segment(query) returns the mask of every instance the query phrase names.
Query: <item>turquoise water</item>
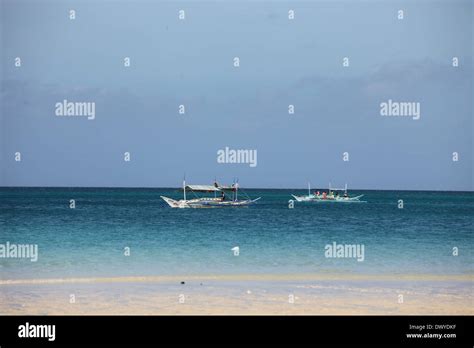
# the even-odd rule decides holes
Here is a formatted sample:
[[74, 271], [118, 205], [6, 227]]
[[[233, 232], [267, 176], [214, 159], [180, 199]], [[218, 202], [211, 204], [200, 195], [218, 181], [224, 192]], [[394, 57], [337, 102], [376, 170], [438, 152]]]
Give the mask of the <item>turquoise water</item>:
[[[351, 191], [351, 195], [365, 194], [366, 204], [346, 204], [296, 203], [294, 209], [287, 208], [291, 193], [305, 194], [305, 190], [245, 190], [251, 198], [262, 197], [257, 205], [247, 208], [201, 209], [171, 209], [160, 199], [160, 195], [179, 198], [181, 194], [173, 189], [0, 188], [0, 243], [38, 244], [39, 258], [37, 262], [24, 259], [0, 259], [0, 275], [1, 279], [98, 276], [113, 276], [262, 273], [269, 274], [311, 273], [328, 274], [422, 274], [457, 275], [473, 274], [473, 236], [474, 192]], [[324, 246], [333, 242], [364, 245], [365, 258], [362, 263], [354, 259], [328, 258], [324, 257]], [[240, 255], [235, 257], [230, 249], [239, 245]], [[69, 209], [69, 199], [76, 199], [76, 209]], [[404, 209], [397, 209], [398, 199], [404, 199]], [[124, 256], [124, 247], [131, 247], [131, 256]], [[452, 256], [452, 247], [459, 247], [459, 256]]]

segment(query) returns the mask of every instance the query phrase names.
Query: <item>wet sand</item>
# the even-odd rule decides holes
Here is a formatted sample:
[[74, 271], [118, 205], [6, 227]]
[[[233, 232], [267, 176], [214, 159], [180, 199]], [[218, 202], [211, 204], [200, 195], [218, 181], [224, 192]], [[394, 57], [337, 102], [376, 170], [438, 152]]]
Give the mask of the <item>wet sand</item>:
[[474, 276], [401, 275], [395, 276], [313, 275], [243, 275], [195, 276], [93, 278], [39, 279], [0, 280], [0, 314], [15, 315], [168, 315], [355, 315], [399, 315], [474, 314]]

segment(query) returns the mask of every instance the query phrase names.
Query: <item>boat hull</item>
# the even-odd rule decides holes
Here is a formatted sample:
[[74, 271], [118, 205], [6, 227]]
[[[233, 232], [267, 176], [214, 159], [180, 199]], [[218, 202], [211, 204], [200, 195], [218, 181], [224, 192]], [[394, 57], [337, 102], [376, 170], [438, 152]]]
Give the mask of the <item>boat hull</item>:
[[293, 198], [298, 202], [308, 202], [329, 203], [366, 203], [366, 201], [362, 201], [359, 199], [363, 197], [363, 195], [361, 195], [354, 197], [350, 197], [344, 198], [346, 197], [332, 198], [325, 198], [319, 197], [315, 195], [299, 196], [292, 195]]
[[160, 196], [171, 208], [210, 208], [233, 207], [243, 207], [248, 206], [253, 204], [261, 198], [251, 200], [227, 201], [223, 201], [219, 198], [204, 198], [188, 200], [174, 200], [168, 197]]

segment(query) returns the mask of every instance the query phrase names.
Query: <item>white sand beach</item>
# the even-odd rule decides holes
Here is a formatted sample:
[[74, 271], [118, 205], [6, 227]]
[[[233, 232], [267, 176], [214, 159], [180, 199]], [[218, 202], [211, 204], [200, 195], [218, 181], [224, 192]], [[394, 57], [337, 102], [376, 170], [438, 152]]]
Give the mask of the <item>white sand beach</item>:
[[0, 313], [10, 315], [236, 315], [401, 315], [474, 314], [473, 276], [400, 275], [396, 276], [331, 275], [247, 275], [136, 277], [94, 278], [37, 279], [0, 280]]

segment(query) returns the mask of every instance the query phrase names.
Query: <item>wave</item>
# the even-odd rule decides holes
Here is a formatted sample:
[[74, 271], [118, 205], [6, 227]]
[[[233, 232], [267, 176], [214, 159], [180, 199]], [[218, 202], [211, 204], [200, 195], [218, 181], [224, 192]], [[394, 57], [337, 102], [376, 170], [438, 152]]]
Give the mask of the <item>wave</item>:
[[18, 279], [0, 280], [0, 286], [13, 285], [30, 285], [53, 284], [101, 283], [137, 283], [146, 282], [155, 283], [159, 282], [166, 283], [179, 283], [185, 281], [189, 282], [210, 281], [260, 281], [264, 282], [271, 281], [295, 281], [299, 282], [316, 281], [465, 281], [474, 282], [474, 274], [456, 275], [420, 274], [361, 275], [347, 274], [232, 274], [230, 275], [184, 275], [162, 276], [142, 276], [108, 277], [55, 278], [33, 279]]

